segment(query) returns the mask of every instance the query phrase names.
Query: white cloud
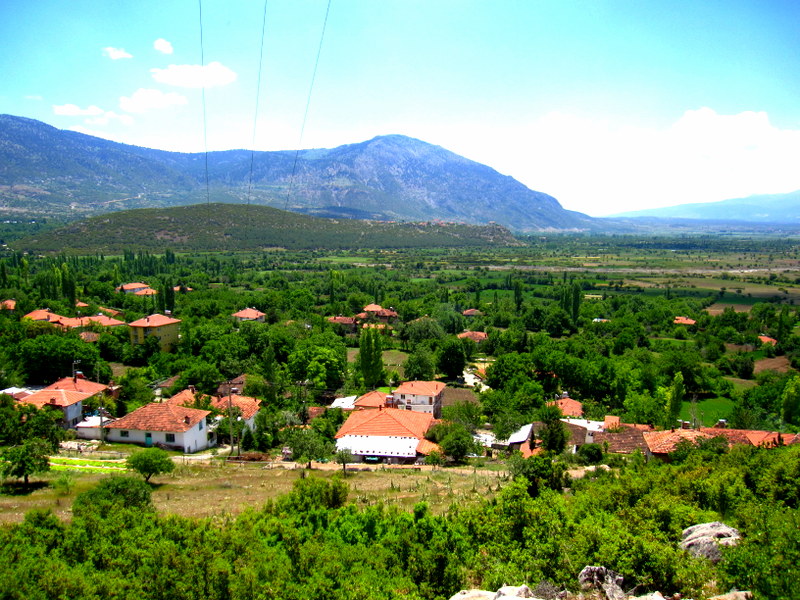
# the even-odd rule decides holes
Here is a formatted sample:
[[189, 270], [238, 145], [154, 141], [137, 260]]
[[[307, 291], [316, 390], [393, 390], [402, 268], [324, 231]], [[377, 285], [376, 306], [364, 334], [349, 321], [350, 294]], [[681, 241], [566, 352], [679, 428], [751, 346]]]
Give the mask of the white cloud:
[[114, 121], [118, 121], [124, 125], [130, 126], [135, 122], [132, 116], [123, 114], [119, 114], [113, 111], [108, 111], [101, 115], [85, 119], [86, 124], [97, 126], [105, 126]]
[[121, 48], [105, 47], [103, 50], [103, 54], [113, 60], [126, 59], [132, 58], [132, 55]]
[[54, 114], [62, 116], [96, 116], [104, 114], [105, 111], [95, 105], [91, 105], [84, 109], [74, 104], [65, 104], [63, 105], [53, 105]]
[[120, 108], [126, 112], [137, 113], [143, 113], [151, 110], [155, 110], [167, 108], [171, 106], [186, 105], [188, 102], [187, 98], [182, 95], [175, 92], [165, 93], [156, 89], [139, 88], [129, 97], [120, 97]]
[[163, 38], [160, 38], [155, 41], [153, 45], [154, 49], [164, 54], [173, 54], [173, 47], [171, 43]]
[[184, 88], [207, 88], [227, 85], [237, 80], [237, 74], [229, 68], [216, 61], [203, 66], [199, 65], [170, 65], [164, 69], [156, 68], [150, 69], [154, 79], [158, 82]]

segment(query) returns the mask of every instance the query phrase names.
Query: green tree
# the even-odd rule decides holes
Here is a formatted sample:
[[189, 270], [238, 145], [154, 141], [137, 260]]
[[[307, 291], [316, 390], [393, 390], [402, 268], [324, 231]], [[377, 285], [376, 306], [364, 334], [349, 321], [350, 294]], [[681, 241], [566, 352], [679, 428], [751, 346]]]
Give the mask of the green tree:
[[466, 363], [466, 357], [464, 351], [463, 344], [456, 338], [449, 338], [440, 347], [437, 364], [439, 370], [449, 379], [455, 379], [462, 376]]
[[377, 329], [371, 328], [362, 329], [359, 342], [358, 366], [363, 378], [364, 386], [368, 389], [373, 389], [382, 383], [385, 377], [385, 371], [382, 356], [382, 342], [381, 335]]
[[435, 365], [433, 355], [429, 349], [423, 345], [419, 345], [415, 349], [406, 359], [402, 365], [406, 380], [420, 380], [424, 381], [433, 379], [435, 375]]
[[569, 433], [564, 423], [560, 420], [563, 416], [559, 408], [555, 406], [546, 406], [539, 410], [539, 417], [543, 424], [543, 427], [539, 433], [542, 444], [545, 450], [555, 453], [560, 453], [565, 450], [569, 437]]
[[287, 433], [285, 439], [286, 445], [291, 449], [292, 455], [292, 460], [299, 463], [307, 462], [307, 468], [311, 468], [311, 461], [327, 458], [332, 454], [333, 449], [333, 445], [317, 432], [312, 429], [291, 428]]
[[337, 451], [334, 457], [335, 463], [342, 465], [343, 475], [345, 477], [347, 476], [346, 467], [347, 464], [353, 462], [354, 458], [353, 454], [350, 450], [346, 448], [342, 448]]
[[149, 482], [150, 478], [154, 475], [169, 473], [174, 470], [174, 464], [167, 452], [159, 448], [149, 448], [135, 452], [127, 459], [126, 464], [128, 468], [136, 471], [144, 477], [145, 482]]
[[680, 414], [685, 393], [684, 380], [682, 372], [676, 372], [673, 378], [672, 383], [669, 389], [667, 411], [671, 418], [673, 424]]
[[30, 439], [24, 441], [22, 445], [4, 449], [0, 455], [0, 472], [4, 477], [23, 478], [25, 485], [29, 484], [29, 477], [49, 470], [49, 453], [51, 449], [45, 441], [38, 439]]
[[472, 436], [466, 428], [462, 425], [454, 425], [442, 439], [439, 444], [446, 455], [450, 457], [456, 462], [462, 462], [466, 456], [475, 452], [476, 445]]
[[102, 517], [110, 516], [121, 509], [133, 509], [139, 511], [152, 509], [151, 498], [151, 488], [145, 481], [133, 477], [113, 475], [104, 479], [93, 488], [78, 495], [73, 504], [73, 515], [80, 517], [96, 514]]
[[800, 376], [795, 375], [787, 382], [781, 395], [782, 418], [787, 423], [795, 425], [800, 424]]

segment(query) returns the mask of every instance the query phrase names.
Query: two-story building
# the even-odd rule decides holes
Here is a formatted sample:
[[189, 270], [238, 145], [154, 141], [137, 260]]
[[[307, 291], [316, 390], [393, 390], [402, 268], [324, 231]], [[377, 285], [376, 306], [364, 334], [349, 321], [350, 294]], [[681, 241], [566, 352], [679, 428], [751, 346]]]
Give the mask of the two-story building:
[[169, 351], [177, 344], [179, 337], [179, 326], [181, 320], [159, 314], [154, 314], [129, 323], [131, 344], [143, 344], [148, 337], [154, 337], [158, 340], [162, 351]]
[[392, 403], [395, 408], [430, 414], [435, 418], [440, 418], [445, 384], [437, 381], [409, 381], [403, 383], [392, 392]]

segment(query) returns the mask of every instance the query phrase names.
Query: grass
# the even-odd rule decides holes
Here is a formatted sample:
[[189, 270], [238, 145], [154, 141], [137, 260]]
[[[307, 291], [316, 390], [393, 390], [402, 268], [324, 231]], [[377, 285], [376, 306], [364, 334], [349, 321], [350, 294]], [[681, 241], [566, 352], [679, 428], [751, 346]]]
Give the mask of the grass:
[[[717, 397], [696, 402], [696, 408], [697, 416], [703, 425], [709, 427], [715, 425], [719, 419], [726, 419], [729, 417], [734, 405], [733, 401], [727, 398]], [[692, 402], [684, 402], [679, 417], [681, 420], [692, 420]]]
[[125, 463], [119, 462], [109, 463], [109, 461], [99, 460], [89, 460], [65, 458], [58, 458], [52, 457], [50, 461], [51, 466], [56, 465], [83, 467], [94, 467], [107, 469], [120, 468], [125, 468]]
[[[302, 470], [262, 464], [227, 464], [223, 462], [210, 465], [178, 464], [172, 474], [153, 477], [153, 502], [160, 513], [202, 518], [235, 515], [249, 508], [259, 508], [268, 501], [291, 491], [293, 483], [301, 476]], [[416, 502], [427, 501], [434, 512], [441, 514], [453, 504], [471, 504], [493, 496], [507, 478], [505, 470], [490, 461], [470, 467], [455, 469], [388, 469], [372, 471], [348, 471], [349, 500], [361, 505], [384, 503], [410, 510]], [[91, 488], [108, 475], [112, 470], [89, 466], [69, 471], [75, 480], [67, 494], [54, 483], [66, 467], [54, 464], [54, 471], [35, 478], [26, 494], [0, 495], [0, 522], [21, 522], [25, 513], [33, 509], [49, 509], [62, 519], [70, 519], [70, 506], [77, 495]], [[316, 465], [307, 475], [327, 479], [341, 475], [341, 467], [334, 464]]]

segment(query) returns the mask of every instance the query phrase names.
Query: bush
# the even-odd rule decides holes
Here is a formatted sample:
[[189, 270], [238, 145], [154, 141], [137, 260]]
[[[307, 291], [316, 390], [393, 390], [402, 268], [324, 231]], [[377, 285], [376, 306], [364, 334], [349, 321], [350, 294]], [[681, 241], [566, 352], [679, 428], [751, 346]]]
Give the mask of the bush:
[[601, 462], [603, 458], [603, 452], [602, 447], [598, 444], [591, 443], [589, 444], [585, 444], [579, 447], [577, 452], [579, 456], [585, 464], [597, 464]]

